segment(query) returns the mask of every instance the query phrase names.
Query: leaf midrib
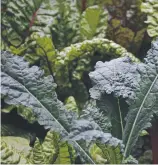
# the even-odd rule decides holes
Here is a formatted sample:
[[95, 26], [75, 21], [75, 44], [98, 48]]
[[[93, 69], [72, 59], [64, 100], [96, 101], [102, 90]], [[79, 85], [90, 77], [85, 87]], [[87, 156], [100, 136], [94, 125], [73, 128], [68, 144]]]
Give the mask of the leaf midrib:
[[135, 126], [140, 113], [147, 98], [153, 86], [158, 78], [158, 73], [151, 85], [144, 98], [139, 109], [134, 122], [132, 128], [130, 132], [130, 134], [127, 141], [124, 153], [125, 155], [126, 157], [127, 155], [126, 156], [127, 152], [127, 151], [130, 140], [133, 133], [134, 128]]
[[[42, 107], [43, 108], [51, 115], [49, 116], [53, 116], [52, 117], [61, 127], [62, 128], [66, 131], [67, 135], [68, 134], [70, 133], [64, 128], [64, 126], [60, 123], [59, 122], [47, 109], [33, 94], [22, 84], [14, 78], [6, 73], [4, 74], [6, 74], [19, 84], [33, 97]], [[75, 141], [74, 140], [75, 143], [81, 150], [88, 158], [94, 165], [95, 163], [94, 162], [90, 157], [79, 144]]]

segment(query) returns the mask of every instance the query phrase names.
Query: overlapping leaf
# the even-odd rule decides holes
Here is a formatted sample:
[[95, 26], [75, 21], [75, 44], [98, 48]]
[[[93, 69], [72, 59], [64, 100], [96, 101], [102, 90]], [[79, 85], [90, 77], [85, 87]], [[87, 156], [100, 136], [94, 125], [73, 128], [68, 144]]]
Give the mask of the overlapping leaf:
[[32, 109], [40, 124], [45, 126], [45, 128], [52, 128], [56, 129], [63, 130], [63, 126], [60, 123], [64, 122], [64, 126], [68, 128], [68, 122], [66, 118], [66, 112], [62, 104], [57, 98], [55, 91], [56, 85], [53, 81], [53, 79], [51, 76], [45, 77], [43, 77], [43, 71], [39, 70], [39, 68], [35, 66], [34, 66], [30, 68], [29, 67], [28, 63], [23, 60], [23, 58], [16, 56], [15, 57], [9, 53], [7, 52], [3, 52], [2, 55], [2, 89], [2, 93], [5, 97], [5, 101], [7, 104], [14, 105], [22, 105], [28, 107]]
[[[85, 150], [90, 154], [93, 159], [95, 155], [94, 154], [91, 150], [92, 145], [96, 143], [96, 144], [99, 148], [103, 154], [102, 157], [100, 157], [98, 161], [102, 161], [107, 159], [109, 163], [113, 163], [118, 164], [122, 162], [123, 156], [124, 146], [122, 143], [122, 141], [116, 138], [112, 137], [113, 136], [109, 133], [105, 133], [101, 131], [100, 130], [100, 129], [93, 121], [89, 122], [86, 120], [80, 120], [73, 124], [73, 126], [70, 134], [69, 137], [70, 138], [76, 141], [82, 146], [84, 146]], [[94, 161], [97, 161], [95, 158]]]
[[[105, 39], [97, 38], [99, 39], [87, 40], [80, 43], [74, 44], [69, 47], [64, 48], [63, 50], [58, 53], [57, 58], [54, 65], [54, 71], [56, 79], [56, 81], [61, 92], [60, 93], [63, 97], [71, 95], [75, 96], [76, 101], [82, 105], [87, 101], [88, 97], [89, 97], [87, 89], [87, 87], [90, 83], [88, 77], [88, 72], [92, 70], [95, 63], [99, 60], [109, 60], [118, 57], [122, 57], [127, 56], [131, 57], [133, 61], [137, 61], [139, 60], [135, 57], [124, 48], [113, 42], [109, 40]], [[84, 76], [86, 77], [87, 81], [83, 82]], [[63, 95], [63, 90], [65, 91]]]
[[[36, 118], [40, 125], [42, 125], [47, 129], [51, 129], [60, 133], [65, 136], [69, 134], [70, 129], [76, 119], [76, 116], [69, 112], [65, 110], [65, 108], [61, 102], [57, 98], [55, 91], [56, 85], [53, 81], [53, 78], [50, 76], [44, 77], [44, 72], [35, 66], [29, 68], [28, 62], [27, 62], [21, 57], [11, 55], [9, 52], [2, 52], [2, 72], [1, 76], [2, 84], [2, 88], [1, 92], [4, 97], [5, 102], [10, 105], [22, 105], [31, 108]], [[77, 150], [82, 156], [86, 162], [94, 163], [92, 159], [85, 151], [85, 146], [81, 146], [77, 142], [70, 140], [70, 142], [74, 145]], [[81, 122], [83, 121], [79, 121], [81, 128], [84, 123]], [[95, 131], [95, 122], [93, 127], [90, 128]], [[37, 142], [37, 148], [41, 148]], [[87, 121], [87, 126], [91, 122]], [[37, 162], [40, 163], [38, 159], [38, 154], [37, 157]]]
[[144, 22], [148, 24], [147, 33], [148, 31], [149, 36], [154, 38], [158, 37], [158, 1], [156, 0], [144, 0], [146, 1], [142, 3], [141, 6], [141, 11], [147, 14], [147, 20]]
[[[90, 73], [89, 75], [91, 79], [93, 84], [93, 88], [90, 89], [90, 93], [92, 98], [97, 100], [97, 105], [102, 113], [110, 119], [112, 126], [112, 132], [113, 136], [120, 138], [122, 138], [124, 129], [125, 122], [124, 119], [128, 111], [128, 107], [125, 101], [118, 97], [127, 98], [134, 98], [134, 89], [138, 88], [137, 82], [140, 81], [140, 76], [137, 72], [137, 65], [139, 64], [132, 64], [129, 58], [127, 57], [123, 57], [125, 58], [115, 59], [105, 63], [101, 62], [97, 62], [96, 67], [95, 65], [96, 70], [95, 71]], [[114, 94], [115, 97], [114, 97], [110, 94]]]
[[94, 37], [104, 38], [106, 34], [107, 20], [107, 12], [102, 8], [96, 5], [97, 6], [92, 6], [86, 9], [83, 13], [81, 17], [80, 28], [81, 37], [84, 39], [92, 39]]
[[[135, 144], [141, 131], [146, 128], [150, 126], [150, 121], [154, 113], [157, 113], [158, 105], [158, 44], [158, 40], [152, 44], [152, 48], [148, 53], [144, 63], [134, 64], [136, 63], [131, 62], [129, 58], [121, 58], [113, 60], [109, 62], [101, 63], [103, 62], [98, 62], [96, 66], [96, 70], [90, 74], [91, 80], [92, 78], [93, 87], [90, 91], [92, 98], [97, 99], [97, 106], [108, 114], [110, 117], [112, 125], [112, 129], [116, 130], [112, 134], [118, 138], [119, 134], [114, 135], [118, 129], [123, 130], [117, 133], [122, 132], [122, 136], [125, 146], [125, 157], [129, 156], [132, 148]], [[124, 106], [128, 104], [130, 106]]]
[[152, 48], [150, 50], [147, 55], [147, 57], [145, 60], [145, 64], [141, 70], [139, 66], [138, 69], [139, 73], [140, 72], [141, 77], [141, 81], [138, 82], [139, 86], [135, 91], [135, 100], [131, 102], [129, 109], [130, 110], [127, 116], [126, 121], [126, 126], [124, 132], [123, 141], [126, 146], [125, 150], [125, 154], [127, 157], [130, 153], [132, 148], [136, 142], [139, 133], [144, 129], [150, 126], [150, 120], [151, 120], [154, 113], [157, 113], [158, 109], [158, 41], [157, 41], [152, 44]]

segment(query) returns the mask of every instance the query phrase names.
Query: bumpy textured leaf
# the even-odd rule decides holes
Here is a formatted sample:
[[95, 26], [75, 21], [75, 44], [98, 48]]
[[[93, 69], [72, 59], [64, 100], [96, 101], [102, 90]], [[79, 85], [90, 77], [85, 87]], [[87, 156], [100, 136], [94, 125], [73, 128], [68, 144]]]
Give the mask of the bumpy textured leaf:
[[75, 160], [75, 152], [73, 148], [72, 149], [72, 145], [71, 147], [67, 142], [61, 142], [59, 148], [59, 153], [57, 158], [54, 164], [73, 164]]
[[42, 164], [44, 161], [44, 153], [43, 155], [42, 147], [40, 143], [39, 139], [36, 139], [33, 150], [32, 159], [32, 163], [35, 164]]
[[19, 164], [17, 163], [22, 164], [27, 164], [28, 162], [22, 155], [14, 151], [16, 150], [12, 149], [14, 148], [10, 146], [6, 143], [7, 142], [1, 141], [1, 160], [0, 162], [3, 164]]
[[[29, 44], [27, 43], [24, 45], [22, 46], [24, 47], [26, 45], [26, 51], [21, 54], [23, 54], [25, 55], [25, 59], [31, 64], [35, 64], [37, 61], [39, 64], [40, 68], [44, 69], [45, 73], [45, 75], [52, 75], [53, 77], [53, 67], [52, 65], [54, 61], [56, 58], [56, 52], [54, 46], [50, 37], [45, 36], [41, 36], [34, 34], [32, 35], [31, 35], [29, 43], [31, 41], [33, 42]], [[28, 50], [27, 48], [28, 47]], [[27, 45], [28, 44], [28, 46]]]
[[79, 27], [80, 19], [81, 16], [79, 11], [76, 5], [76, 1], [66, 0], [65, 1], [61, 0], [54, 1], [52, 12], [54, 10], [58, 11], [57, 12], [57, 14], [55, 16], [55, 24], [51, 27], [52, 35], [53, 42], [56, 48], [61, 49], [74, 43], [78, 42], [80, 39]]
[[63, 126], [60, 123], [64, 122], [65, 128], [68, 127], [68, 122], [65, 115], [66, 112], [61, 102], [57, 100], [57, 97], [55, 92], [56, 84], [53, 83], [53, 79], [51, 76], [45, 77], [43, 77], [43, 71], [39, 70], [39, 68], [35, 66], [34, 66], [30, 68], [29, 67], [28, 63], [23, 60], [23, 58], [9, 54], [8, 52], [3, 52], [2, 57], [2, 94], [7, 97], [5, 97], [5, 101], [7, 104], [14, 105], [21, 105], [26, 106], [32, 109], [37, 119], [40, 124], [45, 126], [45, 128], [54, 128], [56, 127], [58, 129], [63, 130]]
[[46, 136], [43, 143], [41, 144], [39, 140], [40, 139], [36, 139], [35, 143], [33, 147], [33, 148], [29, 146], [29, 140], [23, 137], [20, 137], [16, 135], [14, 136], [2, 136], [2, 144], [1, 148], [2, 158], [2, 162], [9, 163], [16, 163], [21, 164], [19, 163], [24, 163], [31, 164], [29, 163], [37, 164], [41, 163], [42, 164], [49, 164], [53, 163], [56, 159], [58, 155], [59, 145], [58, 147], [59, 141], [59, 134], [49, 131]]
[[83, 13], [81, 17], [80, 27], [81, 35], [83, 39], [91, 39], [95, 36], [97, 37], [104, 38], [106, 33], [107, 21], [107, 12], [102, 8], [98, 6], [92, 6], [88, 8], [83, 12]]
[[[146, 26], [145, 26], [144, 22], [146, 18], [144, 13], [142, 13], [140, 8], [141, 6], [142, 0], [118, 0], [116, 1], [110, 0], [107, 1], [112, 3], [107, 3], [106, 6], [108, 10], [110, 17], [109, 23], [108, 24], [107, 33], [106, 35], [108, 39], [110, 39], [124, 47], [129, 51], [133, 53], [138, 53], [140, 47], [143, 40], [144, 35], [146, 30]], [[139, 25], [138, 23], [139, 21]]]
[[[125, 58], [120, 58], [109, 61], [111, 62], [106, 62], [104, 63], [100, 61], [96, 63], [95, 70], [96, 71], [91, 72], [89, 75], [91, 79], [93, 84], [93, 88], [91, 89], [90, 90], [91, 97], [95, 99], [100, 99], [102, 95], [106, 94], [104, 93], [110, 94], [115, 93], [113, 94], [117, 97], [121, 96], [124, 98], [134, 97], [134, 92], [133, 92], [137, 87], [137, 81], [140, 81], [140, 75], [137, 75], [137, 68], [139, 64], [136, 64], [132, 63], [131, 59], [127, 57], [123, 57]], [[133, 79], [132, 76], [135, 75], [135, 76]]]
[[[46, 129], [52, 129], [64, 135], [68, 135], [70, 127], [72, 121], [77, 118], [73, 114], [66, 111], [63, 105], [57, 98], [55, 91], [56, 84], [54, 84], [52, 76], [43, 77], [43, 71], [39, 70], [39, 68], [35, 66], [29, 68], [28, 62], [25, 62], [22, 57], [14, 56], [7, 52], [2, 52], [2, 73], [1, 77], [2, 83], [2, 88], [1, 93], [5, 96], [4, 101], [8, 104], [13, 105], [21, 105], [26, 106], [32, 109], [36, 117], [39, 124], [45, 126]], [[85, 152], [83, 148], [79, 144], [74, 141], [73, 143], [85, 157], [88, 162], [92, 163], [93, 161]], [[37, 146], [38, 148], [38, 143]]]
[[[105, 158], [107, 158], [107, 162], [110, 164], [121, 164], [122, 162], [123, 157], [122, 148], [121, 144], [118, 139], [112, 138], [111, 141], [111, 143], [107, 144], [103, 144], [97, 143], [97, 145], [102, 151]], [[110, 144], [113, 143], [113, 145]]]
[[[104, 111], [110, 116], [109, 118], [111, 122], [113, 131], [111, 133], [117, 137], [122, 131], [122, 136], [125, 146], [126, 144], [125, 152], [125, 156], [128, 157], [130, 153], [132, 148], [135, 144], [138, 137], [141, 131], [149, 126], [149, 123], [152, 117], [153, 113], [157, 114], [158, 104], [158, 64], [158, 41], [152, 44], [152, 49], [148, 53], [145, 63], [140, 63], [136, 64], [131, 62], [130, 58], [121, 58], [113, 60], [109, 62], [101, 63], [103, 62], [98, 62], [96, 66], [96, 70], [90, 74], [94, 87], [90, 91], [92, 98], [97, 99], [97, 106]], [[124, 106], [128, 104], [131, 107]]]
[[10, 1], [2, 2], [2, 37], [5, 42], [10, 46], [10, 45], [18, 47], [28, 39], [32, 33], [41, 34], [51, 37], [53, 34], [53, 42], [55, 43], [56, 47], [61, 48], [77, 41], [78, 41], [79, 34], [77, 34], [79, 31], [79, 24], [80, 14], [76, 6], [76, 3], [69, 0], [64, 1], [58, 0], [49, 0], [45, 1], [41, 0], [30, 0], [29, 2], [25, 0], [20, 0], [18, 4], [15, 0]]
[[131, 102], [129, 109], [130, 109], [129, 113], [128, 113], [126, 121], [127, 121], [126, 127], [125, 127], [123, 140], [125, 145], [126, 145], [125, 152], [125, 156], [128, 156], [130, 153], [132, 148], [136, 142], [137, 139], [140, 132], [144, 129], [148, 127], [149, 127], [149, 123], [152, 117], [153, 113], [157, 113], [158, 109], [158, 41], [157, 41], [152, 44], [152, 48], [149, 51], [145, 60], [145, 64], [142, 70], [138, 66], [138, 70], [141, 76], [141, 81], [139, 81], [139, 88], [137, 88], [135, 95], [135, 100]]
[[45, 138], [43, 143], [42, 144], [43, 150], [42, 154], [43, 152], [45, 156], [45, 162], [48, 163], [53, 163], [56, 159], [58, 155], [59, 145], [58, 146], [59, 142], [59, 134], [55, 132], [48, 132]]
[[100, 56], [114, 58], [114, 57], [127, 56], [131, 57], [133, 61], [140, 61], [130, 53], [127, 52], [126, 49], [111, 41], [106, 39], [100, 39], [102, 38], [99, 39], [87, 40], [83, 42], [72, 45], [69, 47], [64, 48], [62, 51], [60, 51], [54, 67], [57, 69], [55, 70], [56, 74], [60, 74], [59, 76], [63, 75], [61, 71], [62, 70], [64, 70], [66, 72], [63, 78], [61, 76], [58, 82], [60, 79], [66, 80], [66, 78], [68, 78], [69, 65], [68, 64], [72, 63], [72, 61], [76, 59], [76, 60], [79, 59], [82, 60], [82, 62], [84, 64], [80, 66], [81, 68], [76, 67], [72, 74], [74, 80], [75, 79], [81, 79], [82, 75], [82, 70], [83, 68], [86, 70], [90, 68], [89, 63], [85, 61], [83, 61], [82, 59], [84, 58], [91, 62], [91, 58], [95, 55], [95, 52], [97, 52], [101, 54]]
[[81, 118], [86, 119], [90, 121], [93, 121], [97, 123], [103, 132], [110, 132], [111, 130], [111, 123], [107, 114], [104, 113], [104, 111], [100, 111], [102, 110], [96, 107], [96, 103], [95, 100], [91, 100], [86, 104], [85, 104], [84, 108], [81, 113]]
[[98, 164], [103, 164], [107, 163], [107, 159], [105, 158], [104, 157], [101, 149], [95, 144], [93, 144], [90, 148], [89, 150], [90, 154], [95, 162]]
[[30, 156], [32, 149], [29, 145], [29, 139], [23, 138], [25, 137], [11, 136], [2, 136], [1, 138], [3, 143], [4, 141], [8, 146], [9, 148], [9, 145], [12, 149], [13, 150], [17, 151], [15, 152], [21, 154], [26, 158], [24, 159], [28, 159]]
[[[100, 131], [96, 124], [92, 122], [87, 122], [87, 120], [81, 120], [73, 125], [72, 131], [70, 134], [70, 138], [71, 138], [76, 141], [78, 141], [80, 145], [84, 147], [88, 154], [89, 154], [93, 157], [95, 156], [93, 152], [91, 150], [91, 145], [94, 143], [96, 143], [103, 153], [103, 158], [108, 160], [109, 163], [113, 163], [118, 164], [122, 162], [123, 156], [123, 150], [124, 146], [122, 143], [122, 141], [117, 139], [113, 137], [112, 136], [111, 134]], [[100, 160], [101, 160], [103, 161], [104, 160], [100, 158]], [[96, 161], [96, 159], [93, 160]]]
[[148, 24], [148, 26], [147, 31], [150, 37], [154, 37], [154, 38], [158, 37], [158, 1], [156, 0], [144, 0], [146, 1], [142, 3], [141, 6], [141, 11], [147, 14], [147, 21], [144, 22]]
[[65, 106], [67, 110], [72, 111], [78, 112], [78, 108], [74, 97], [72, 96], [68, 97], [65, 101]]
[[90, 148], [89, 150], [90, 154], [95, 162], [99, 164], [103, 164], [107, 163], [107, 159], [105, 158], [104, 157], [101, 149], [95, 144], [93, 144]]
[[1, 112], [5, 113], [9, 113], [14, 110], [16, 110], [18, 115], [19, 115], [25, 119], [30, 123], [34, 123], [36, 120], [36, 118], [32, 111], [32, 109], [21, 105], [22, 106], [9, 105], [5, 105], [1, 110]]
[[15, 126], [8, 124], [3, 124], [2, 122], [1, 127], [1, 136], [13, 136], [22, 137], [29, 140], [30, 138], [29, 133], [21, 129], [15, 127]]
[[9, 45], [18, 46], [23, 43], [23, 41], [27, 36], [29, 33], [29, 29], [32, 23], [33, 23], [36, 16], [36, 13], [40, 6], [42, 2], [42, 0], [36, 0], [38, 1], [33, 0], [29, 1], [29, 2], [25, 0], [20, 0], [19, 4], [18, 2], [14, 0], [10, 1], [7, 1], [2, 3], [2, 21], [2, 37], [6, 43], [7, 42]]
[[61, 51], [58, 54], [57, 59], [55, 62], [54, 66], [54, 70], [56, 81], [59, 87], [59, 94], [63, 95], [62, 94], [64, 89], [64, 95], [63, 97], [72, 95], [75, 96], [76, 101], [82, 104], [87, 100], [89, 96], [88, 93], [85, 83], [89, 83], [87, 79], [87, 82], [83, 82], [83, 79], [86, 74], [88, 78], [87, 73], [92, 70], [94, 65], [96, 61], [101, 60], [109, 60], [114, 58], [123, 56], [127, 56], [131, 57], [133, 61], [137, 61], [139, 60], [132, 55], [132, 54], [127, 52], [124, 48], [113, 42], [109, 40], [98, 38], [100, 39], [87, 40], [83, 42], [71, 45], [70, 47], [65, 48]]
[[[138, 162], [135, 158], [130, 155], [129, 157], [122, 161], [124, 162], [121, 163], [126, 164], [138, 164]], [[140, 162], [139, 161], [139, 163], [140, 163]]]
[[39, 140], [40, 139], [36, 139], [30, 158], [30, 161], [34, 164], [49, 164], [54, 163], [54, 162], [56, 159], [58, 155], [59, 145], [59, 134], [58, 134], [55, 132], [49, 131], [46, 136], [43, 143], [41, 144]]
[[[104, 116], [107, 116], [112, 125], [112, 132], [113, 136], [114, 136], [121, 139], [123, 135], [124, 127], [125, 123], [124, 119], [128, 111], [128, 107], [124, 100], [120, 98], [133, 98], [134, 96], [134, 89], [137, 89], [138, 85], [137, 86], [137, 81], [140, 80], [140, 76], [137, 72], [137, 65], [139, 64], [132, 64], [130, 58], [126, 57], [123, 58], [117, 59], [115, 59], [105, 63], [101, 62], [97, 62], [96, 66], [95, 67], [95, 71], [90, 73], [89, 75], [92, 81], [93, 86], [94, 87], [90, 89], [90, 94], [92, 98], [97, 100], [97, 105]], [[115, 97], [111, 96], [114, 95]]]

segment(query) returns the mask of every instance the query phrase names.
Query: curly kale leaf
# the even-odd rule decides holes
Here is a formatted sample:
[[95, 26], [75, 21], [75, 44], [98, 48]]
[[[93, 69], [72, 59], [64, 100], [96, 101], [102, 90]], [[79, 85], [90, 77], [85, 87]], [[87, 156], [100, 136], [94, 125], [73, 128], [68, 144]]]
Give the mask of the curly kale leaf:
[[[136, 89], [137, 87], [137, 81], [140, 80], [140, 75], [135, 73], [137, 73], [137, 70], [138, 64], [134, 64], [129, 57], [123, 57], [125, 58], [120, 58], [109, 61], [111, 62], [106, 62], [104, 63], [100, 61], [96, 63], [95, 70], [96, 71], [91, 72], [89, 75], [92, 81], [93, 86], [90, 90], [91, 97], [95, 99], [100, 99], [103, 94], [105, 93], [110, 94], [115, 93], [113, 94], [117, 97], [121, 96], [124, 98], [134, 97], [133, 89]], [[133, 79], [132, 76], [135, 75], [135, 76]]]

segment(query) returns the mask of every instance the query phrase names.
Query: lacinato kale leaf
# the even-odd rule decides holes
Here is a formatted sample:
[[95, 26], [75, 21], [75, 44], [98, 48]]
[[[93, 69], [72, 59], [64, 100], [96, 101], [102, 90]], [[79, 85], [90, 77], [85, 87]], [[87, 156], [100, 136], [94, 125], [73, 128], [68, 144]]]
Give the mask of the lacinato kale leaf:
[[[43, 77], [44, 72], [41, 70], [36, 66], [30, 67], [29, 69], [29, 64], [21, 57], [11, 55], [9, 52], [2, 52], [2, 88], [1, 92], [5, 97], [4, 99], [7, 104], [12, 105], [22, 105], [31, 108], [38, 119], [39, 124], [45, 126], [48, 130], [48, 128], [59, 129], [62, 131], [69, 128], [68, 127], [69, 124], [66, 116], [66, 112], [64, 108], [62, 103], [57, 99], [57, 96], [55, 92], [56, 85], [53, 80], [54, 79], [50, 76], [46, 77]], [[62, 124], [60, 123], [64, 123], [64, 129], [63, 128]]]
[[92, 81], [93, 86], [90, 90], [91, 97], [96, 100], [98, 109], [104, 112], [105, 116], [109, 116], [111, 122], [112, 128], [112, 135], [119, 138], [123, 139], [125, 146], [125, 157], [129, 156], [132, 148], [135, 144], [141, 131], [145, 129], [151, 125], [150, 121], [151, 121], [153, 114], [157, 114], [158, 108], [158, 40], [152, 44], [152, 47], [148, 53], [143, 63], [133, 63], [129, 57], [120, 58], [112, 60], [109, 62], [98, 62], [94, 71], [89, 74]]
[[[71, 110], [71, 112], [67, 111], [63, 105], [58, 99], [55, 91], [56, 85], [53, 80], [52, 76], [44, 77], [44, 72], [37, 67], [38, 66], [29, 67], [29, 63], [25, 61], [23, 57], [15, 56], [7, 52], [2, 51], [2, 74], [1, 72], [2, 88], [1, 93], [3, 96], [5, 103], [12, 105], [21, 105], [30, 108], [35, 116], [39, 124], [44, 126], [46, 129], [50, 129], [54, 131], [58, 132], [70, 142], [74, 147], [84, 162], [94, 163], [93, 159], [92, 159], [88, 150], [87, 146], [83, 146], [75, 140], [82, 139], [87, 143], [93, 141], [99, 141], [100, 143], [104, 141], [108, 141], [111, 146], [115, 145], [114, 141], [109, 141], [112, 136], [108, 133], [106, 134], [101, 131], [98, 125], [94, 122], [82, 119], [78, 120], [75, 114]], [[92, 135], [92, 139], [91, 137], [88, 142], [87, 135], [89, 136]], [[78, 139], [74, 138], [75, 137], [77, 132]], [[120, 140], [118, 144], [123, 144]], [[38, 143], [36, 148], [40, 147]], [[91, 134], [88, 133], [91, 132]]]

